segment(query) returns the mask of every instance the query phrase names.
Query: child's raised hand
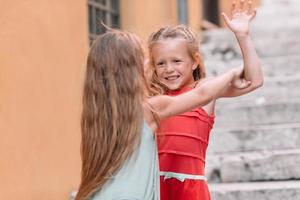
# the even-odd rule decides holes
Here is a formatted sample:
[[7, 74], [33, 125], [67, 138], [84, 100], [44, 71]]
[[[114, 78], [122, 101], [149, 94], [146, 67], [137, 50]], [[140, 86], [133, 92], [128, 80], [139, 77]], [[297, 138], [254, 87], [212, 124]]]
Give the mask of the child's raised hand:
[[221, 13], [225, 21], [227, 26], [236, 34], [249, 34], [249, 24], [255, 17], [257, 12], [256, 9], [252, 9], [252, 1], [249, 1], [245, 2], [245, 0], [236, 0], [238, 1], [234, 1], [231, 8], [230, 17], [228, 17], [225, 13]]

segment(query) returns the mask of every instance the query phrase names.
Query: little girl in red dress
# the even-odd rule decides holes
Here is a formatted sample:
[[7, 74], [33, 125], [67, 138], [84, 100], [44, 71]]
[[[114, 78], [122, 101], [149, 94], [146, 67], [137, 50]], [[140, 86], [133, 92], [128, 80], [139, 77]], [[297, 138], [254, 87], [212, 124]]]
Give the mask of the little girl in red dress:
[[[188, 112], [162, 120], [159, 128], [157, 131], [157, 138], [159, 153], [161, 188], [161, 200], [172, 199], [209, 199], [209, 193], [207, 185], [205, 181], [205, 161], [206, 151], [209, 139], [209, 135], [214, 123], [214, 116], [207, 114], [203, 108], [197, 108]], [[187, 87], [180, 90], [167, 92], [168, 95], [177, 95], [186, 92], [192, 88]]]
[[[157, 137], [160, 171], [161, 200], [210, 200], [210, 195], [205, 176], [205, 165], [206, 151], [209, 141], [209, 135], [214, 123], [214, 116], [215, 100], [222, 97], [233, 97], [242, 95], [250, 92], [261, 86], [263, 82], [263, 77], [260, 63], [254, 46], [249, 33], [249, 24], [256, 14], [256, 10], [252, 10], [250, 2], [239, 1], [238, 5], [232, 4], [231, 18], [223, 14], [226, 24], [235, 35], [239, 43], [243, 56], [244, 63], [243, 68], [244, 72], [242, 77], [238, 77], [233, 81], [211, 102], [207, 102], [206, 106], [197, 108], [185, 113], [167, 118], [161, 121], [157, 133]], [[152, 87], [159, 92], [173, 96], [181, 94], [201, 85], [207, 80], [199, 51], [199, 43], [194, 33], [189, 29], [182, 25], [162, 28], [150, 35], [148, 46], [150, 55], [150, 64], [153, 70], [152, 77]]]

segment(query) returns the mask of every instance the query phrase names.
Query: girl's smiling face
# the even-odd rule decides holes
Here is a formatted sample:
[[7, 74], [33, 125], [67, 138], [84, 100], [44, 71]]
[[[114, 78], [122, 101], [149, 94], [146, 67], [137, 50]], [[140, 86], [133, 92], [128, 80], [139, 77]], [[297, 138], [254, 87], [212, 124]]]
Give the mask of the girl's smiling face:
[[173, 39], [169, 38], [169, 39], [159, 41], [153, 46], [151, 54], [153, 59], [153, 63], [155, 67], [155, 70], [160, 81], [162, 83], [170, 90], [176, 90], [194, 84], [193, 71], [197, 68], [197, 64], [188, 51], [187, 43], [182, 39]]

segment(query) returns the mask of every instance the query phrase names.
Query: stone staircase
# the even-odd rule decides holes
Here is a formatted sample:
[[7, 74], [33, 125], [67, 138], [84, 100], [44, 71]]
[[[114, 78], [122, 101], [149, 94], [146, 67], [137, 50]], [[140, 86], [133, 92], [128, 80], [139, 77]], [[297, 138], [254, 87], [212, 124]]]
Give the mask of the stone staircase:
[[[300, 0], [262, 0], [262, 4], [259, 10], [258, 15], [252, 27], [252, 34], [262, 65], [265, 77], [265, 81], [263, 87], [249, 94], [233, 99], [220, 99], [217, 104], [215, 127], [212, 132], [208, 151], [206, 175], [208, 177], [212, 200], [300, 200], [300, 35]], [[216, 75], [242, 64], [239, 47], [232, 33], [223, 29], [218, 29], [203, 33], [202, 51], [204, 55], [207, 74]]]

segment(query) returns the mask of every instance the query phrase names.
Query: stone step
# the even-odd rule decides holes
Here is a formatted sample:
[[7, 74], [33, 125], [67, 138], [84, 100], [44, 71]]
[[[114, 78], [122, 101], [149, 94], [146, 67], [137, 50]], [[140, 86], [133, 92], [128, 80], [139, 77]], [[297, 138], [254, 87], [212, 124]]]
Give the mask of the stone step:
[[300, 17], [300, 5], [298, 2], [298, 5], [289, 5], [285, 4], [283, 7], [282, 5], [276, 6], [267, 6], [263, 7], [263, 6], [258, 7], [257, 18], [256, 22], [257, 20], [258, 22], [261, 18], [264, 19], [268, 17], [273, 17], [273, 19], [282, 19], [282, 16], [284, 16], [288, 18], [291, 17], [295, 16]]
[[[276, 11], [276, 10], [265, 11], [259, 10], [259, 11], [256, 18], [251, 24], [251, 30], [255, 32], [259, 29], [260, 30], [263, 26], [266, 23], [271, 24], [270, 28], [266, 29], [266, 28], [261, 30], [264, 31], [270, 31], [270, 29], [280, 29], [280, 25], [286, 25], [288, 30], [289, 29], [295, 27], [299, 25], [299, 21], [296, 21], [300, 19], [300, 9], [295, 10], [295, 9], [290, 9], [285, 10], [280, 10]], [[283, 19], [282, 15], [283, 16], [285, 17]], [[289, 20], [286, 19], [291, 19]], [[279, 22], [277, 23], [274, 22]]]
[[241, 183], [237, 183], [215, 184], [209, 184], [210, 192], [211, 190], [211, 195], [213, 200], [300, 200], [300, 181], [284, 181], [280, 182], [261, 182]]
[[[276, 22], [268, 22], [268, 20], [262, 21], [261, 24], [259, 20], [258, 20], [252, 23], [251, 26], [251, 35], [253, 40], [255, 41], [276, 39], [279, 37], [276, 37], [279, 32], [282, 36], [280, 39], [284, 40], [293, 38], [294, 39], [299, 40], [298, 34], [300, 29], [299, 25], [299, 21], [300, 17], [289, 21], [288, 23], [285, 23], [286, 19], [281, 22], [284, 24], [285, 28], [283, 29], [281, 24], [278, 25], [278, 20], [272, 20]], [[209, 30], [202, 32], [202, 43], [205, 44], [208, 42], [213, 42], [218, 43], [223, 42], [227, 42], [231, 43], [236, 41], [236, 39], [233, 33], [227, 28], [218, 28], [220, 29], [215, 29]], [[267, 29], [266, 27], [266, 22], [268, 25]], [[286, 37], [289, 36], [289, 38]], [[300, 11], [299, 14], [300, 16]]]
[[233, 129], [226, 128], [220, 129], [216, 128], [212, 130], [210, 137], [210, 141], [208, 149], [208, 154], [219, 153], [239, 152], [248, 151], [269, 150], [292, 149], [300, 149], [300, 123], [293, 124], [281, 124], [260, 126], [256, 126], [240, 128], [231, 128]]
[[293, 99], [291, 100], [286, 100], [274, 102], [267, 102], [263, 104], [254, 105], [239, 105], [229, 104], [221, 108], [217, 108], [216, 113], [216, 120], [215, 127], [239, 127], [259, 125], [290, 123], [300, 123], [300, 99]]
[[272, 8], [272, 7], [276, 7], [276, 6], [280, 7], [285, 6], [298, 6], [296, 5], [300, 6], [299, 0], [263, 0], [261, 4], [262, 4], [263, 7], [267, 7], [268, 6]]
[[[255, 43], [259, 42], [263, 42], [267, 40], [274, 42], [277, 44], [281, 42], [282, 41], [288, 40], [292, 40], [299, 41], [300, 39], [298, 36], [300, 32], [300, 28], [298, 24], [300, 19], [296, 19], [294, 23], [296, 23], [289, 26], [286, 23], [284, 30], [282, 27], [270, 26], [266, 27], [265, 23], [260, 24], [255, 22], [252, 26], [251, 30], [251, 34], [252, 38]], [[202, 32], [202, 45], [212, 44], [216, 45], [215, 44], [219, 45], [224, 43], [227, 44], [234, 44], [237, 42], [235, 37], [233, 33], [229, 30], [226, 28], [218, 28], [220, 29], [215, 29], [207, 31]], [[256, 31], [256, 27], [258, 28]]]
[[[299, 29], [300, 21], [299, 23], [300, 18], [299, 17], [295, 17], [292, 21], [285, 20], [279, 21], [278, 22], [276, 20], [272, 21], [271, 16], [269, 20], [267, 18], [251, 25], [251, 32], [254, 39], [254, 40], [266, 38], [264, 39], [273, 39], [276, 43], [275, 39], [276, 35], [278, 39], [278, 36], [277, 31], [282, 31], [280, 39], [283, 40], [288, 38], [289, 37], [296, 37], [299, 32], [297, 32]], [[283, 33], [282, 27], [283, 25], [286, 29], [285, 28]], [[285, 35], [288, 37], [284, 38], [284, 36]], [[267, 23], [267, 28], [266, 26]]]
[[[240, 182], [259, 181], [282, 180], [296, 179], [300, 179], [300, 149], [294, 149], [290, 150], [284, 150], [262, 151], [244, 152], [232, 153], [224, 153], [209, 155], [214, 157], [219, 160], [219, 166], [214, 166], [214, 172], [218, 171], [220, 176], [219, 178], [220, 182]], [[208, 178], [213, 177], [213, 174], [207, 174]]]
[[300, 98], [300, 92], [299, 88], [300, 82], [300, 77], [288, 77], [285, 79], [282, 78], [278, 79], [274, 78], [265, 80], [263, 87], [259, 88], [252, 92], [239, 97], [231, 98], [222, 98], [218, 100], [217, 107], [218, 109], [222, 109], [224, 107], [232, 105], [246, 105], [250, 106], [261, 105], [271, 102], [273, 103], [283, 101], [287, 101], [291, 100], [296, 99], [295, 101]]
[[276, 41], [285, 40], [288, 38], [290, 39], [291, 38], [295, 39], [295, 41], [299, 41], [299, 37], [298, 36], [300, 32], [300, 28], [299, 26], [291, 25], [284, 28], [286, 29], [278, 29], [278, 27], [271, 27], [267, 29], [262, 27], [264, 26], [262, 25], [256, 25], [258, 26], [251, 31], [251, 35], [254, 41], [258, 41], [262, 39], [272, 39], [276, 44]]
[[267, 1], [263, 0], [258, 8], [257, 19], [259, 19], [255, 21], [259, 21], [260, 19], [264, 19], [268, 18], [271, 21], [275, 21], [285, 19], [292, 19], [296, 17], [300, 18], [300, 2], [298, 1], [292, 1], [286, 0], [280, 1], [272, 0], [269, 2], [265, 2]]
[[268, 40], [259, 42], [255, 41], [255, 46], [257, 50], [257, 55], [258, 53], [259, 57], [272, 57], [276, 56], [293, 55], [299, 55], [300, 49], [300, 40], [288, 39], [290, 40], [280, 40], [280, 42], [276, 42], [276, 39], [274, 42], [274, 39], [270, 39], [272, 40]]
[[[260, 58], [267, 57], [283, 56], [294, 55], [299, 55], [300, 49], [300, 38], [296, 40], [286, 35], [286, 39], [282, 40], [274, 39], [270, 36], [270, 37], [265, 39], [261, 38], [258, 40], [254, 41], [255, 46], [258, 54]], [[210, 59], [216, 59], [224, 61], [234, 59], [240, 59], [241, 57], [240, 49], [237, 42], [233, 40], [233, 41], [228, 40], [224, 42], [219, 42], [211, 41], [205, 44], [201, 44], [201, 51], [204, 56], [205, 60]]]
[[267, 22], [271, 24], [271, 25], [275, 25], [275, 27], [279, 27], [279, 25], [296, 25], [300, 23], [296, 20], [300, 18], [300, 6], [291, 6], [283, 7], [277, 6], [279, 7], [271, 7], [273, 8], [264, 7], [258, 8], [258, 11], [256, 17], [251, 23], [255, 25], [256, 24], [262, 25]]
[[[290, 55], [273, 57], [269, 57], [265, 58], [265, 57], [260, 58], [261, 62], [261, 64], [264, 74], [265, 77], [272, 77], [279, 76], [284, 78], [285, 80], [284, 76], [295, 76], [298, 74], [300, 78], [299, 62], [300, 64], [300, 53], [299, 51], [299, 55]], [[223, 73], [229, 70], [229, 69], [243, 65], [243, 61], [241, 59], [237, 59], [225, 61], [221, 61], [220, 59], [204, 59], [205, 62], [204, 62], [206, 69], [208, 75], [218, 75]]]

